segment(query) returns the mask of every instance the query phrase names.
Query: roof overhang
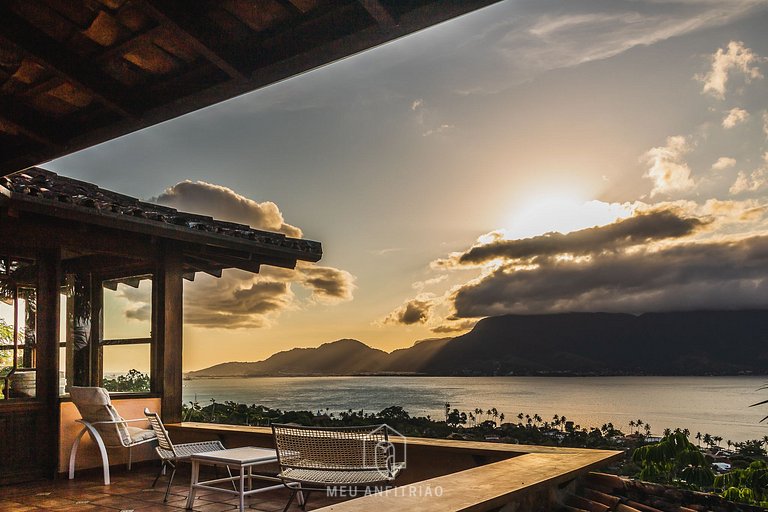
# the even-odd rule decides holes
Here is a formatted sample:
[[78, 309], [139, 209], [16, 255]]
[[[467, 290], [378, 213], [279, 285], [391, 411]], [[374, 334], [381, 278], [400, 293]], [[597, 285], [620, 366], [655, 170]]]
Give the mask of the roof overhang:
[[110, 0], [62, 2], [53, 0], [11, 0], [0, 4], [0, 175], [7, 174], [135, 131], [282, 80], [499, 1], [495, 0], [223, 0]]

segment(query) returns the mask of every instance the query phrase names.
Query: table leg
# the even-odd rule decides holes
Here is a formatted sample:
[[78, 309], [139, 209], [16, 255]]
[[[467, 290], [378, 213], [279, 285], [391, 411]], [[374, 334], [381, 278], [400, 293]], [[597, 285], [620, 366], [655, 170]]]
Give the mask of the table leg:
[[240, 483], [239, 504], [239, 508], [240, 512], [244, 512], [244, 498], [245, 486], [244, 488], [245, 482], [245, 469], [241, 464], [240, 469]]
[[191, 471], [191, 477], [190, 488], [186, 505], [186, 510], [191, 510], [193, 506], [195, 494], [195, 486], [199, 480], [199, 462], [193, 459], [191, 462], [192, 466]]
[[252, 484], [252, 466], [248, 466], [248, 489], [249, 491], [253, 489]]

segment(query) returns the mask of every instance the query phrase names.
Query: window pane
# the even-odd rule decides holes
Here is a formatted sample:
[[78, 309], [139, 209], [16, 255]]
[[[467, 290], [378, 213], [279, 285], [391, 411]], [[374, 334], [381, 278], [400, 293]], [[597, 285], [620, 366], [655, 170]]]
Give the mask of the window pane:
[[[105, 340], [119, 339], [146, 338], [151, 337], [151, 310], [152, 280], [146, 278], [138, 281], [138, 288], [121, 283], [110, 282], [104, 288], [104, 324], [103, 331]], [[116, 286], [116, 290], [112, 290], [109, 286]], [[132, 284], [137, 284], [134, 280]]]
[[137, 344], [135, 345], [109, 345], [103, 346], [103, 366], [104, 370], [103, 381], [104, 387], [113, 392], [150, 392], [150, 384], [149, 380], [151, 348], [151, 344]]
[[17, 313], [18, 342], [21, 347], [17, 362], [17, 368], [35, 368], [36, 320], [36, 290], [32, 288], [22, 288], [18, 288]]

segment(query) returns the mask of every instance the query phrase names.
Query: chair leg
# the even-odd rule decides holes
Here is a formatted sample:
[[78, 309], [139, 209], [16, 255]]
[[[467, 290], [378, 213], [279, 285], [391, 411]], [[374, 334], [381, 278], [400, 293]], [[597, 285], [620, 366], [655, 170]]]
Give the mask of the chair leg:
[[295, 488], [291, 488], [291, 493], [288, 501], [283, 510], [283, 512], [287, 512], [287, 511], [292, 503], [298, 491], [299, 490]]
[[130, 471], [132, 466], [132, 451], [131, 447], [128, 447], [128, 455], [127, 470]]
[[156, 477], [153, 482], [151, 487], [153, 488], [155, 487], [157, 482], [161, 476], [165, 473], [166, 463], [165, 461], [162, 461], [161, 467]]
[[301, 509], [305, 511], [309, 496], [310, 492], [311, 491], [305, 491], [300, 488], [299, 489], [299, 494], [300, 492], [303, 498], [301, 505]]
[[76, 456], [80, 442], [87, 429], [83, 428], [78, 435], [74, 441], [71, 450], [69, 464], [69, 479], [74, 479], [75, 470], [75, 466]]
[[169, 480], [163, 502], [166, 503], [168, 499], [168, 497], [173, 480], [175, 475], [176, 469], [176, 467], [173, 467]]

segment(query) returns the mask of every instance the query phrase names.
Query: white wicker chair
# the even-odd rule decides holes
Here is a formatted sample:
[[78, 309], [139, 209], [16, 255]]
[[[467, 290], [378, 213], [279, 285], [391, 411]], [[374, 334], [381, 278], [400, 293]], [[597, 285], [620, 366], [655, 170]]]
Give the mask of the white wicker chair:
[[310, 491], [324, 491], [331, 487], [372, 487], [391, 485], [406, 463], [395, 461], [394, 447], [388, 437], [389, 426], [383, 425], [344, 427], [307, 427], [292, 425], [271, 424], [280, 468], [278, 476], [292, 492], [283, 512], [288, 509], [296, 495], [300, 493], [300, 504], [304, 510]]
[[70, 393], [71, 398], [83, 418], [76, 421], [82, 424], [83, 428], [74, 441], [71, 450], [69, 464], [69, 479], [74, 479], [76, 456], [80, 442], [84, 434], [88, 432], [100, 451], [103, 467], [104, 485], [110, 485], [109, 461], [106, 448], [124, 447], [128, 449], [128, 469], [131, 470], [131, 448], [146, 443], [155, 441], [156, 437], [153, 431], [128, 425], [128, 423], [147, 422], [146, 418], [126, 420], [120, 416], [111, 403], [109, 394], [106, 389], [98, 387], [76, 387], [72, 386]]
[[[223, 445], [219, 440], [178, 444], [173, 444], [158, 414], [145, 408], [144, 413], [156, 435], [158, 440], [158, 445], [155, 449], [162, 461], [162, 465], [160, 471], [153, 482], [152, 487], [154, 488], [161, 475], [165, 474], [167, 466], [170, 466], [172, 470], [165, 493], [164, 502], [167, 502], [169, 492], [174, 478], [178, 463], [188, 461], [192, 455], [197, 453], [221, 450], [225, 449]], [[230, 477], [233, 477], [228, 466], [227, 471]]]

